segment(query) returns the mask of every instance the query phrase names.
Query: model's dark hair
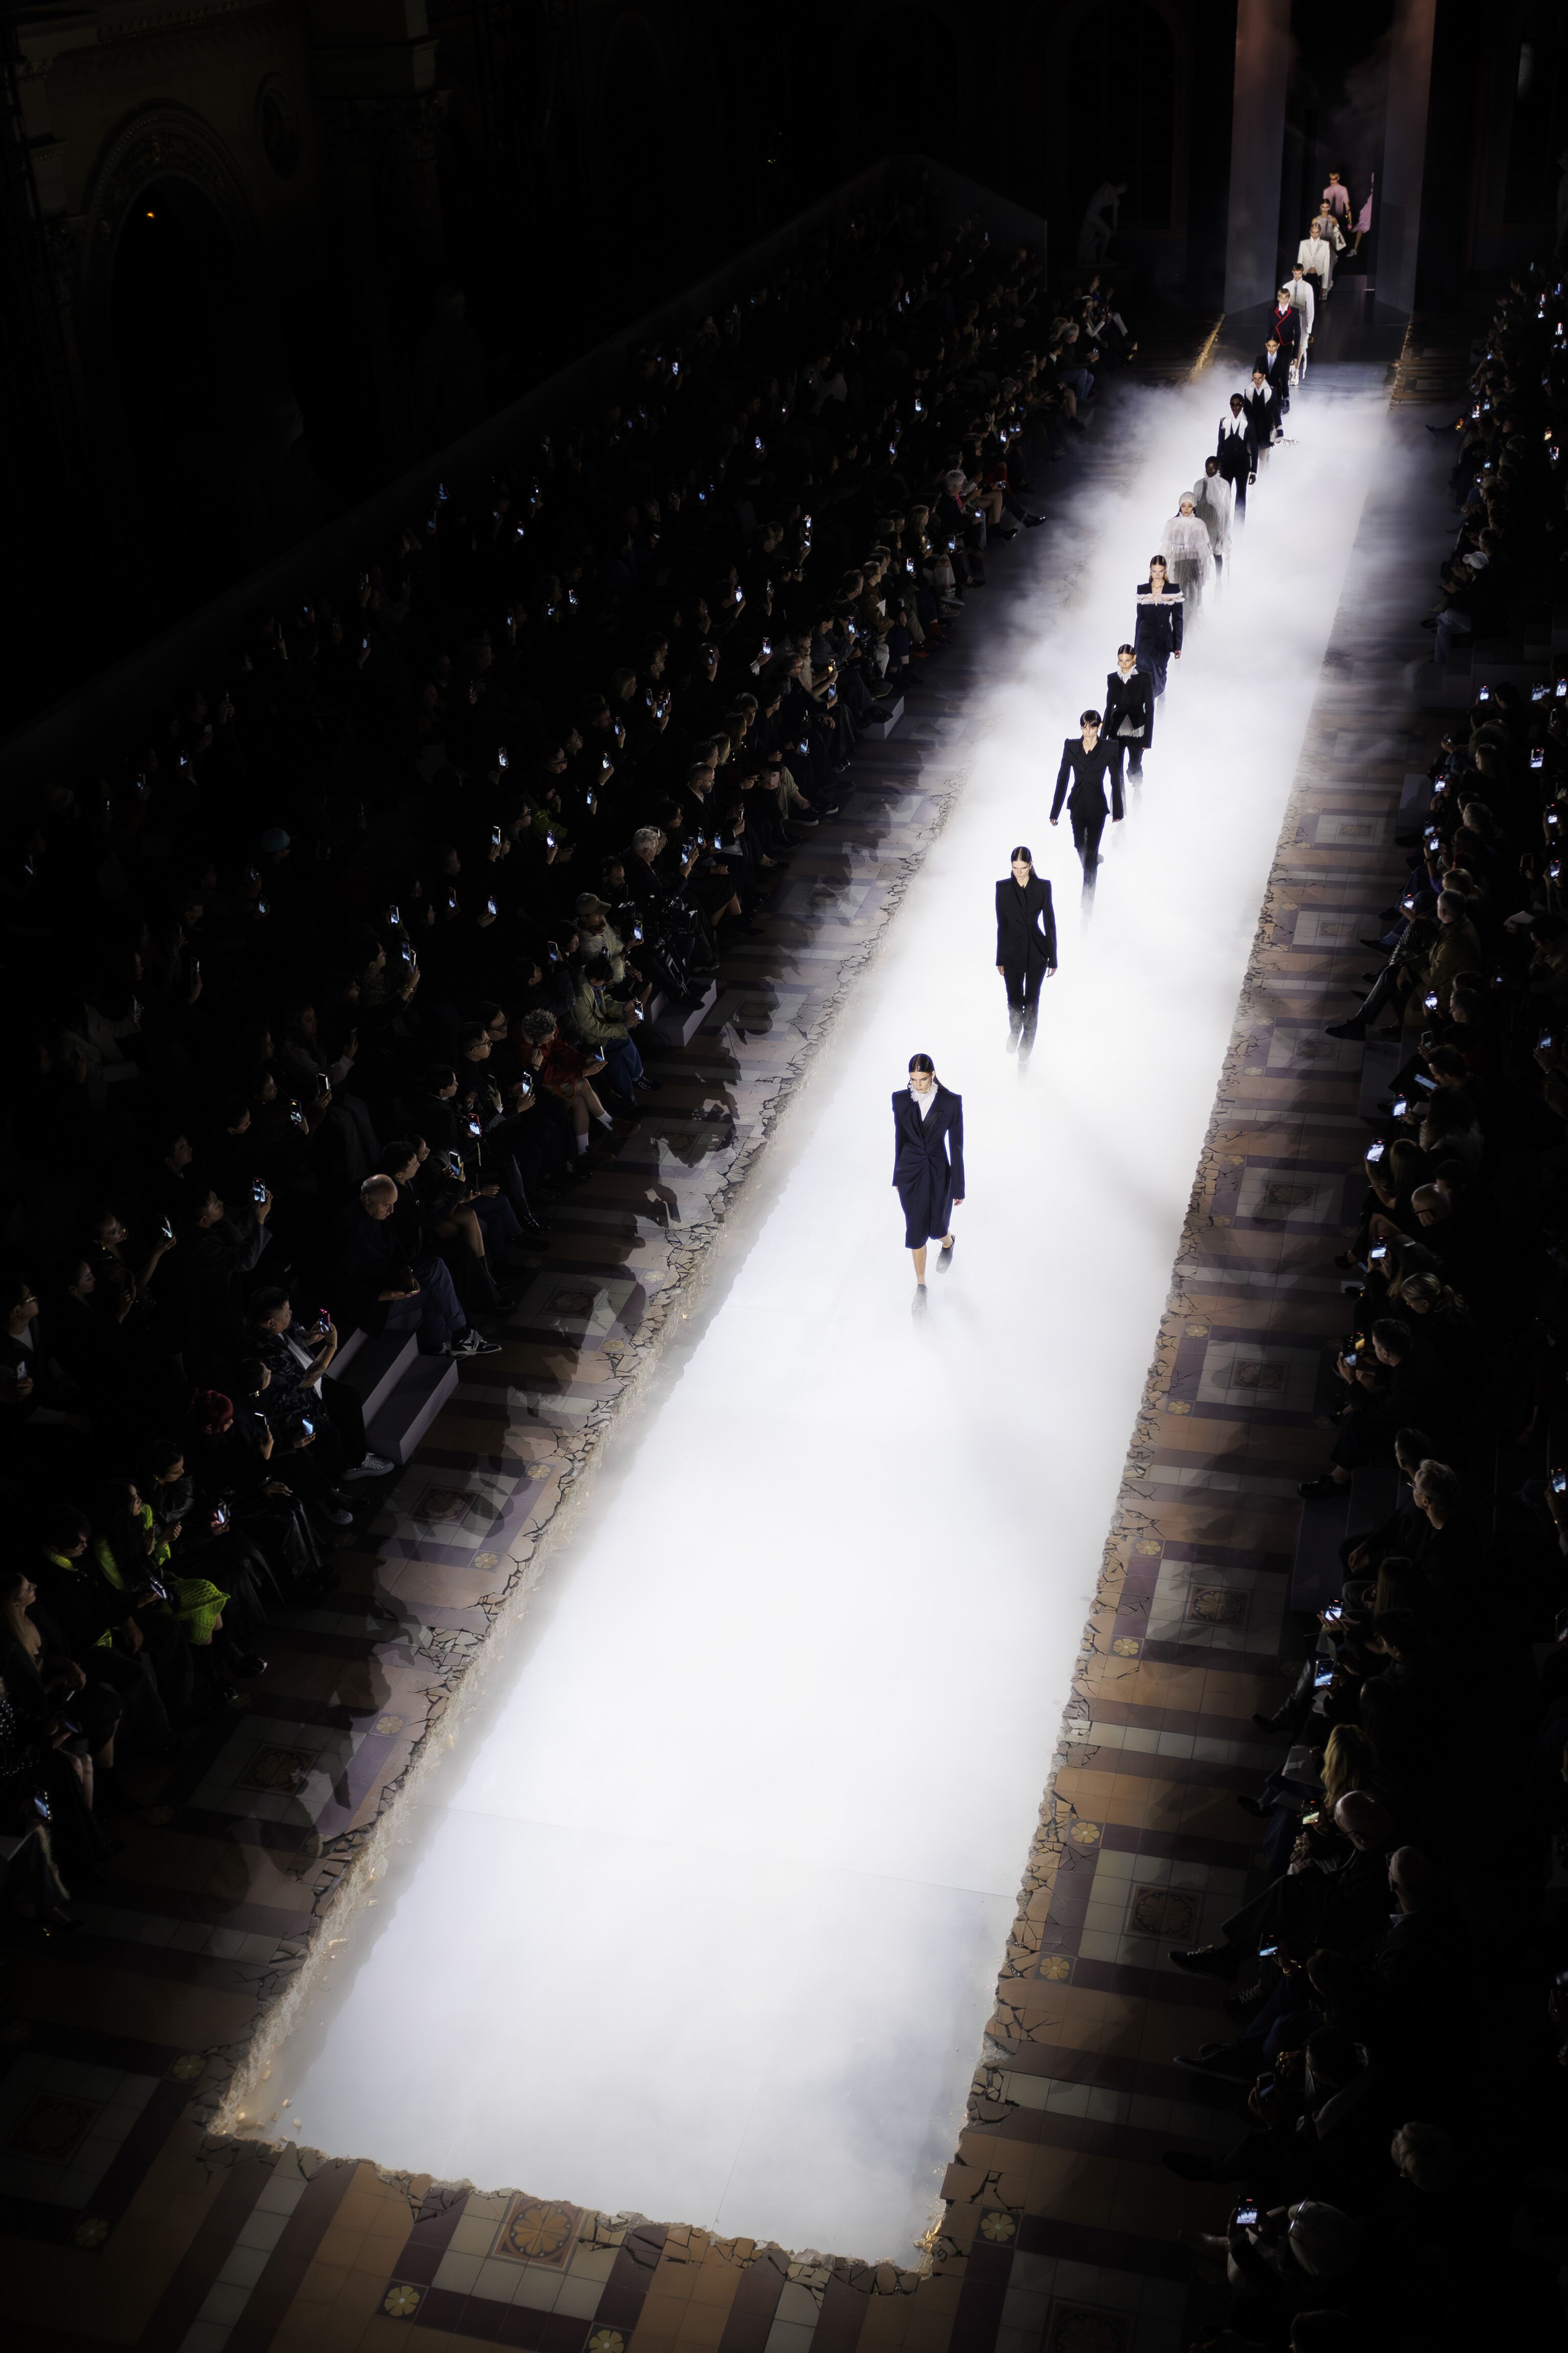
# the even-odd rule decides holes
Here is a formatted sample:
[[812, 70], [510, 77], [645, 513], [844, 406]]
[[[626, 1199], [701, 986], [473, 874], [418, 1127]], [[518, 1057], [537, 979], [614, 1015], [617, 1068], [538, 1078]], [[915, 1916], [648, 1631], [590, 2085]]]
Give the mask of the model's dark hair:
[[1084, 710], [1080, 714], [1079, 728], [1091, 724], [1099, 726], [1102, 723], [1101, 713], [1093, 708]]
[[1018, 845], [1012, 849], [1009, 860], [1010, 864], [1021, 859], [1032, 867], [1034, 862], [1031, 849], [1027, 846]]
[[1135, 656], [1136, 649], [1131, 644], [1124, 643], [1118, 647], [1117, 651], [1118, 658], [1123, 653]]
[[929, 1055], [922, 1053], [917, 1053], [910, 1058], [908, 1067], [910, 1075], [918, 1071], [928, 1073], [934, 1077], [934, 1063]]
[[1243, 405], [1242, 397], [1239, 394], [1234, 393], [1230, 396], [1230, 405], [1233, 412], [1239, 410]]
[[1158, 564], [1168, 571], [1168, 560], [1164, 554], [1157, 553], [1149, 558], [1149, 563], [1151, 573], [1154, 565]]

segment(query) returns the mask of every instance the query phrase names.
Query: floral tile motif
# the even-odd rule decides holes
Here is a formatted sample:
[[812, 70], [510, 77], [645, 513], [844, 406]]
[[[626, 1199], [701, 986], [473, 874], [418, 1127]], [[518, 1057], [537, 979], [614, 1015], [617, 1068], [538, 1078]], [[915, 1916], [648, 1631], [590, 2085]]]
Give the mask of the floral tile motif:
[[1058, 2300], [1051, 2306], [1044, 2353], [1130, 2353], [1132, 2340], [1132, 2321], [1127, 2315]]
[[1188, 1594], [1188, 1614], [1202, 1622], [1214, 1625], [1234, 1625], [1241, 1623], [1247, 1615], [1247, 1597], [1245, 1593], [1221, 1587], [1205, 1586], [1193, 1588]]
[[270, 1793], [295, 1795], [302, 1788], [317, 1761], [309, 1751], [266, 1745], [256, 1751], [237, 1787]]
[[1128, 1913], [1128, 1932], [1187, 1945], [1196, 1934], [1201, 1910], [1200, 1899], [1195, 1893], [1147, 1886], [1136, 1889]]
[[100, 2111], [100, 2105], [46, 2092], [36, 2096], [5, 2135], [6, 2147], [19, 2154], [63, 2164], [76, 2152]]
[[582, 2211], [567, 2203], [547, 2201], [520, 2194], [510, 2204], [493, 2248], [496, 2257], [565, 2268], [583, 2218]]

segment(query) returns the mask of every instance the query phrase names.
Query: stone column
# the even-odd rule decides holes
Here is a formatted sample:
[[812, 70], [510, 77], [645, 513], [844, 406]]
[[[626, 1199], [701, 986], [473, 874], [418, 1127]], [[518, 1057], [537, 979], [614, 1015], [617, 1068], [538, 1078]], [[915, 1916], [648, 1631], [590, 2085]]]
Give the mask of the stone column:
[[[1278, 288], [1280, 186], [1290, 44], [1289, 0], [1238, 0], [1233, 90], [1233, 124], [1224, 306], [1228, 314], [1268, 301]], [[1203, 159], [1194, 157], [1194, 173], [1201, 172]]]
[[1414, 308], [1423, 181], [1435, 28], [1436, 0], [1398, 0], [1391, 38], [1383, 165], [1375, 195], [1372, 235], [1376, 296], [1380, 301], [1408, 314]]

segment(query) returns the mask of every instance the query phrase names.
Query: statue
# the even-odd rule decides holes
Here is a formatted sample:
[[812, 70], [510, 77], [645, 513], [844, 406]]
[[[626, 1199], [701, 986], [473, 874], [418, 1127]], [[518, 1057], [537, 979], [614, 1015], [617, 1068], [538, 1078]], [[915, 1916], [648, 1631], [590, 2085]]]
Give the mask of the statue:
[[1105, 259], [1117, 227], [1120, 196], [1126, 193], [1128, 184], [1106, 181], [1099, 186], [1089, 200], [1081, 221], [1076, 262], [1080, 269], [1097, 267]]

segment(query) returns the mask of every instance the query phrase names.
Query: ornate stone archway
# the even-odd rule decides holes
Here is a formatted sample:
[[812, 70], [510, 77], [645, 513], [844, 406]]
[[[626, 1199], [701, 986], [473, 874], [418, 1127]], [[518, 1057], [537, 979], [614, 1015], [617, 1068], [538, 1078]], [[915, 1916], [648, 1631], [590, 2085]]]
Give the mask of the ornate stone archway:
[[183, 108], [162, 104], [133, 117], [110, 142], [94, 176], [83, 220], [77, 307], [79, 342], [91, 401], [101, 408], [110, 372], [110, 297], [120, 237], [139, 195], [155, 181], [175, 178], [192, 182], [210, 202], [232, 241], [242, 267], [259, 282], [263, 273], [262, 248], [237, 170], [225, 145], [197, 114]]

